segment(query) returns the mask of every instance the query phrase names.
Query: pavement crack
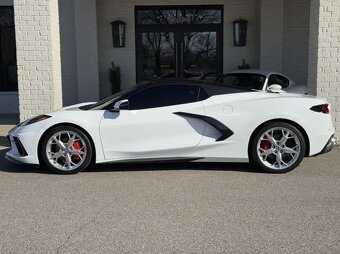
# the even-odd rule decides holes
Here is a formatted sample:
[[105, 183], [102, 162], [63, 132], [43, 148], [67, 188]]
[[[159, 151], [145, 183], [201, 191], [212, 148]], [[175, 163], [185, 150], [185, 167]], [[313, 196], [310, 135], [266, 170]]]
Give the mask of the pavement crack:
[[102, 212], [108, 205], [104, 206], [100, 209], [99, 210], [92, 219], [82, 225], [78, 228], [74, 230], [71, 234], [69, 234], [65, 241], [57, 248], [56, 254], [59, 254], [61, 250], [65, 249], [65, 248], [69, 242], [72, 237], [76, 234], [80, 234], [84, 229], [85, 228], [89, 225], [95, 222], [98, 218]]

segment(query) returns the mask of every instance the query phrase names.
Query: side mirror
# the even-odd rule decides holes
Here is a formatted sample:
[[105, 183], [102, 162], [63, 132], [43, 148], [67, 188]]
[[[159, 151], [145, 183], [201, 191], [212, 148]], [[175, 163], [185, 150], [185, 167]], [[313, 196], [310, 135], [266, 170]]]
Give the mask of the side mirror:
[[267, 88], [267, 92], [268, 91], [276, 93], [283, 92], [282, 87], [281, 85], [277, 84], [273, 84], [271, 85]]
[[127, 109], [129, 105], [129, 101], [128, 99], [125, 99], [117, 101], [114, 105], [114, 108], [109, 111], [113, 112], [118, 112], [123, 109]]

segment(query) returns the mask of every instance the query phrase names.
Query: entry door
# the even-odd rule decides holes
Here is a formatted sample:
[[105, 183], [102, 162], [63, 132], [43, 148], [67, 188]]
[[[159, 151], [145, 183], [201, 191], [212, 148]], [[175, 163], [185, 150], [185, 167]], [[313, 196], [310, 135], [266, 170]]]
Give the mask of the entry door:
[[136, 7], [136, 46], [137, 82], [148, 80], [155, 78], [174, 78], [197, 79], [205, 75], [214, 76], [218, 76], [222, 74], [223, 66], [223, 27], [222, 19], [223, 15], [221, 6], [204, 6], [200, 7], [194, 6], [174, 6], [170, 7]]

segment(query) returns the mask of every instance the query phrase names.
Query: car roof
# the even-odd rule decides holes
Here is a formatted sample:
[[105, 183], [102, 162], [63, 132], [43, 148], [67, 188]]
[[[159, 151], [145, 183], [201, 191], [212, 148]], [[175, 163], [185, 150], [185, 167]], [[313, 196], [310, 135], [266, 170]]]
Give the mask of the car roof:
[[201, 85], [207, 81], [197, 80], [184, 79], [166, 78], [158, 78], [147, 82], [145, 82], [145, 84], [154, 85], [191, 85]]
[[266, 70], [256, 69], [243, 69], [239, 70], [234, 70], [223, 74], [225, 75], [233, 73], [243, 73], [258, 74], [262, 75], [267, 76], [271, 74], [278, 74], [284, 76], [286, 75], [283, 74], [278, 72]]
[[206, 91], [210, 90], [210, 91], [218, 89], [220, 90], [219, 94], [224, 94], [250, 91], [249, 89], [245, 89], [238, 87], [230, 87], [226, 86], [219, 82], [206, 81], [202, 80], [192, 80], [184, 79], [164, 78], [159, 78], [161, 79], [156, 79], [148, 82], [142, 83], [141, 82], [141, 87], [159, 86], [166, 85], [178, 85], [199, 86], [203, 87]]

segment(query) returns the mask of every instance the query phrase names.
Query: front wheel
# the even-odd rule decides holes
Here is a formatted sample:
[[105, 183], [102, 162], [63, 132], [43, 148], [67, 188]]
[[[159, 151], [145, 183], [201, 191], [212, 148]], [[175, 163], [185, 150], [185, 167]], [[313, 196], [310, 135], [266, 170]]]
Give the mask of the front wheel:
[[92, 156], [92, 148], [91, 143], [88, 138], [83, 132], [76, 128], [69, 126], [59, 126], [49, 131], [44, 139], [42, 144], [40, 153], [44, 164], [48, 166], [51, 170], [57, 173], [66, 174], [72, 174], [77, 173], [85, 169], [90, 164]]
[[304, 157], [306, 149], [306, 144], [303, 136], [299, 130], [291, 124], [280, 122], [274, 122], [265, 125], [257, 132], [250, 145], [250, 160], [258, 167], [266, 172], [273, 173], [285, 173], [294, 169], [300, 164]]

